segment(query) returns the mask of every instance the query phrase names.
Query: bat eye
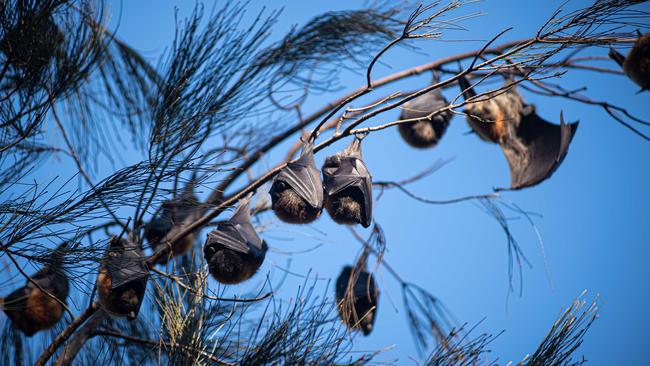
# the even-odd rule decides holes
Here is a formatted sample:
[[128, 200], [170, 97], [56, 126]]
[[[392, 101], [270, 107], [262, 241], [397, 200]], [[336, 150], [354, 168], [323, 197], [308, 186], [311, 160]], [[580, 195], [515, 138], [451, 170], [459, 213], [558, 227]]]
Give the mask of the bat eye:
[[209, 246], [205, 248], [205, 254], [209, 257], [210, 257], [216, 253], [216, 251], [214, 247], [213, 246]]
[[286, 183], [283, 181], [279, 181], [277, 184], [277, 189], [281, 191], [286, 189], [288, 188]]

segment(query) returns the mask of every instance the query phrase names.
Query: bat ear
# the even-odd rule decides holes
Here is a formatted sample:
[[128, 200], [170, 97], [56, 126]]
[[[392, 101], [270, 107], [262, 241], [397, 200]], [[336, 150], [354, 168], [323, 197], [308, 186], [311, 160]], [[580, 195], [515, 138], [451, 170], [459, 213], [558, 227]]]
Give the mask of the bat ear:
[[625, 57], [610, 45], [610, 49], [608, 54], [610, 58], [614, 60], [619, 66], [623, 67], [624, 61], [625, 61]]
[[64, 259], [65, 251], [69, 244], [69, 242], [64, 242], [58, 246], [54, 250], [50, 255], [50, 259], [54, 264], [59, 263]]
[[477, 95], [467, 78], [464, 75], [459, 77], [458, 82], [460, 88], [464, 98], [467, 100]]
[[196, 200], [195, 193], [195, 189], [196, 181], [193, 177], [185, 186], [180, 196], [180, 199], [185, 200]]
[[440, 77], [441, 73], [440, 70], [436, 69], [433, 69], [431, 70], [432, 74], [432, 79], [431, 85], [436, 84], [440, 82]]
[[112, 236], [109, 241], [109, 247], [112, 247], [110, 248], [121, 246], [122, 243], [121, 242], [120, 237], [116, 236]]
[[535, 105], [531, 104], [525, 104], [522, 109], [521, 111], [521, 115], [524, 116], [528, 116], [534, 113], [535, 113], [536, 109]]

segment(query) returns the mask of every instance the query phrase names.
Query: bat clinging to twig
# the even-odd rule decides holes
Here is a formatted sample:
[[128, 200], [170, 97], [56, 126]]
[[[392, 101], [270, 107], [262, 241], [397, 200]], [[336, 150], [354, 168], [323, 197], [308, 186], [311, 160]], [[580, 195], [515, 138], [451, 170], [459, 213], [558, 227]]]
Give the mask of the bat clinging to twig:
[[[487, 95], [488, 99], [468, 104], [466, 111], [468, 123], [481, 139], [500, 145], [509, 163], [511, 176], [511, 189], [516, 190], [536, 185], [549, 178], [562, 162], [568, 152], [568, 148], [579, 123], [565, 124], [561, 115], [561, 125], [555, 125], [544, 120], [536, 113], [534, 105], [526, 104], [513, 87], [499, 94]], [[459, 82], [466, 101], [477, 95], [465, 77], [460, 77]]]
[[351, 329], [358, 329], [362, 331], [365, 336], [369, 335], [373, 328], [376, 316], [379, 294], [373, 274], [368, 272], [366, 268], [366, 260], [369, 252], [365, 251], [361, 256], [355, 267], [349, 266], [345, 266], [336, 281], [336, 296], [339, 313], [343, 322]]
[[610, 48], [609, 56], [619, 64], [630, 79], [640, 86], [642, 91], [650, 90], [650, 32], [642, 35], [639, 31], [639, 35], [638, 39], [626, 57], [611, 47]]
[[237, 209], [233, 215], [227, 222], [219, 224], [216, 230], [208, 233], [204, 249], [204, 254], [209, 266], [209, 271], [217, 281], [226, 284], [235, 284], [240, 283], [252, 277], [260, 267], [264, 260], [268, 248], [266, 243], [258, 236], [252, 224], [249, 209], [250, 196], [241, 200]]
[[[450, 111], [445, 111], [437, 114], [429, 118], [430, 114], [448, 105], [448, 103], [437, 88], [427, 93], [405, 103], [402, 108], [399, 119], [401, 120], [412, 119], [421, 119], [415, 122], [405, 123], [399, 124], [398, 129], [403, 139], [411, 146], [417, 148], [427, 148], [436, 146], [444, 134], [453, 115]], [[433, 80], [433, 84], [439, 83], [439, 78], [438, 73], [434, 71]]]
[[312, 222], [319, 217], [323, 207], [323, 187], [319, 171], [315, 164], [313, 154], [313, 145], [310, 143], [304, 143], [300, 157], [296, 162], [290, 163], [276, 175], [269, 192], [272, 198], [272, 208], [278, 217], [283, 221], [289, 223], [300, 223], [302, 224]]
[[[186, 186], [180, 196], [163, 203], [161, 215], [153, 219], [144, 226], [144, 234], [153, 250], [157, 250], [162, 246], [167, 245], [166, 240], [168, 238], [174, 237], [178, 232], [183, 230], [185, 224], [192, 222], [200, 215], [200, 211], [199, 202], [193, 191], [194, 182], [190, 181]], [[189, 251], [192, 247], [195, 241], [197, 233], [193, 232], [184, 237], [172, 247], [168, 254], [160, 256], [156, 263], [161, 264], [166, 264], [171, 258], [182, 255]]]
[[149, 273], [145, 263], [146, 257], [139, 246], [124, 238], [115, 237], [111, 239], [98, 275], [97, 286], [100, 304], [109, 314], [117, 316], [126, 316], [129, 321], [136, 318], [143, 300]]
[[324, 179], [326, 197], [325, 204], [327, 210], [334, 221], [341, 224], [354, 224], [359, 223], [364, 227], [369, 227], [372, 220], [372, 179], [367, 167], [362, 159], [360, 138], [355, 138], [345, 150], [327, 158], [322, 168]]
[[31, 277], [32, 281], [28, 280], [24, 286], [16, 290], [1, 301], [1, 307], [11, 320], [14, 326], [30, 337], [39, 331], [52, 328], [62, 317], [64, 309], [60, 302], [65, 303], [69, 293], [69, 280], [62, 268], [63, 250], [68, 244], [64, 243], [58, 247], [52, 255], [48, 264]]

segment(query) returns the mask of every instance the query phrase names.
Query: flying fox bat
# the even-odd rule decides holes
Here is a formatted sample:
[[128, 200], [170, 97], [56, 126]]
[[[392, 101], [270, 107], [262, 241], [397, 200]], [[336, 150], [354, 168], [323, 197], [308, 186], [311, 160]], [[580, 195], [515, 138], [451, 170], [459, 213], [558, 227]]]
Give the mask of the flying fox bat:
[[250, 197], [240, 200], [237, 210], [227, 222], [219, 224], [216, 230], [208, 233], [204, 249], [204, 255], [208, 262], [210, 272], [217, 281], [224, 284], [238, 284], [252, 277], [260, 267], [264, 260], [268, 248], [266, 243], [258, 236], [252, 224], [249, 209]]
[[298, 223], [302, 224], [312, 222], [319, 217], [323, 207], [323, 186], [319, 171], [315, 164], [313, 154], [313, 145], [310, 143], [304, 143], [300, 157], [295, 163], [290, 163], [275, 176], [271, 188], [269, 192], [272, 198], [272, 207], [278, 218], [287, 223]]
[[[144, 228], [144, 234], [153, 250], [160, 250], [167, 245], [166, 240], [172, 238], [178, 233], [183, 230], [185, 225], [196, 220], [201, 213], [199, 202], [193, 191], [194, 183], [190, 181], [179, 196], [171, 200], [165, 201], [162, 206], [162, 211], [159, 217], [152, 219]], [[160, 264], [166, 264], [171, 258], [182, 255], [189, 251], [192, 247], [196, 239], [197, 233], [193, 232], [187, 235], [172, 247], [168, 254], [160, 256], [155, 263]]]
[[619, 64], [629, 78], [641, 87], [641, 91], [650, 90], [650, 33], [642, 34], [637, 31], [639, 37], [626, 57], [610, 46], [609, 56]]
[[366, 268], [366, 264], [367, 253], [364, 253], [355, 267], [349, 266], [345, 266], [336, 281], [336, 297], [338, 306], [339, 314], [342, 320], [349, 328], [361, 330], [365, 336], [369, 335], [373, 328], [376, 316], [379, 294], [374, 277]]
[[[10, 319], [13, 325], [29, 337], [33, 336], [36, 332], [52, 328], [62, 317], [64, 309], [60, 302], [65, 303], [69, 293], [69, 280], [62, 268], [63, 250], [68, 244], [64, 243], [57, 248], [52, 255], [48, 264], [31, 277], [32, 281], [27, 280], [26, 284], [1, 300], [1, 307]], [[48, 295], [44, 291], [57, 298], [55, 299]]]
[[97, 284], [100, 305], [110, 314], [116, 316], [126, 316], [128, 320], [136, 319], [143, 300], [149, 273], [145, 263], [146, 259], [142, 250], [139, 246], [124, 238], [112, 237], [107, 250], [98, 275]]
[[[500, 94], [487, 95], [485, 100], [468, 104], [466, 110], [468, 122], [472, 128], [483, 140], [499, 144], [508, 160], [511, 176], [511, 189], [516, 190], [536, 185], [549, 178], [560, 165], [567, 154], [569, 145], [578, 127], [578, 123], [565, 124], [562, 116], [560, 125], [555, 125], [544, 120], [536, 113], [534, 105], [526, 104], [517, 92], [512, 88]], [[459, 82], [466, 100], [477, 95], [465, 77], [460, 77]]]
[[[431, 91], [405, 103], [402, 108], [399, 119], [401, 120], [412, 119], [419, 119], [418, 121], [399, 124], [398, 129], [403, 139], [411, 146], [417, 148], [427, 148], [436, 146], [444, 134], [453, 115], [451, 111], [444, 111], [428, 119], [428, 115], [448, 105], [447, 101], [437, 88]], [[439, 83], [439, 78], [438, 73], [434, 71], [432, 84]]]
[[356, 138], [345, 150], [327, 158], [322, 168], [325, 187], [325, 207], [334, 221], [341, 224], [354, 224], [359, 223], [366, 228], [370, 226], [372, 219], [372, 178], [362, 158], [360, 140]]

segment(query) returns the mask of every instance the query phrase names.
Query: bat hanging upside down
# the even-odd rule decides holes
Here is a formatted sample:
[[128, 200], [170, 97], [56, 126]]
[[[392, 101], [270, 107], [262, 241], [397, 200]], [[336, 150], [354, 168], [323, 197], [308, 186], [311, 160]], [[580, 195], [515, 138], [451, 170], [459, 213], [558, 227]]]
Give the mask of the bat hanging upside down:
[[345, 266], [336, 281], [336, 296], [339, 313], [343, 322], [351, 329], [358, 329], [362, 331], [365, 336], [369, 335], [373, 328], [376, 316], [379, 294], [374, 277], [365, 267], [365, 258], [368, 254], [364, 254], [355, 267], [349, 266]]
[[[448, 105], [447, 101], [437, 88], [431, 91], [405, 103], [402, 108], [399, 119], [401, 120], [414, 119], [420, 119], [419, 121], [398, 124], [398, 129], [403, 139], [411, 146], [417, 148], [428, 148], [436, 146], [445, 133], [451, 119], [453, 115], [451, 111], [445, 111], [437, 114], [430, 118], [428, 116], [432, 113]], [[433, 84], [437, 84], [439, 80], [438, 72], [433, 72]]]
[[[467, 120], [473, 130], [481, 139], [500, 145], [510, 165], [511, 185], [512, 190], [520, 189], [536, 185], [549, 178], [560, 165], [568, 152], [568, 148], [579, 123], [565, 124], [562, 117], [560, 125], [555, 125], [544, 120], [536, 113], [534, 105], [526, 104], [513, 87], [503, 92], [485, 96], [485, 101], [481, 96], [481, 101], [468, 104], [466, 108]], [[466, 100], [477, 95], [464, 76], [458, 80]]]
[[[65, 308], [60, 304], [65, 303], [69, 293], [69, 280], [62, 267], [63, 255], [63, 250], [68, 244], [64, 243], [57, 248], [50, 258], [49, 262], [44, 267], [31, 277], [33, 282], [28, 280], [24, 286], [14, 291], [4, 299], [0, 299], [1, 307], [11, 320], [14, 327], [22, 331], [25, 335], [30, 337], [39, 331], [52, 328], [62, 317]], [[49, 295], [42, 291], [46, 291]]]
[[358, 137], [344, 150], [327, 158], [322, 168], [325, 188], [325, 207], [334, 221], [341, 224], [355, 224], [359, 223], [366, 228], [370, 226], [372, 219], [372, 178], [365, 163], [362, 159], [361, 148], [361, 141]]
[[272, 209], [280, 220], [289, 223], [303, 224], [312, 222], [320, 216], [323, 206], [323, 186], [319, 171], [315, 164], [313, 154], [313, 145], [310, 143], [305, 143], [302, 148], [301, 156], [296, 162], [287, 164], [275, 177], [269, 192], [272, 199]]
[[240, 200], [237, 210], [227, 222], [219, 224], [216, 230], [208, 233], [204, 249], [204, 256], [208, 262], [210, 274], [218, 281], [224, 284], [237, 284], [249, 279], [257, 272], [264, 260], [268, 248], [266, 243], [258, 236], [252, 224], [249, 209], [250, 196]]
[[97, 280], [97, 286], [100, 306], [110, 314], [116, 316], [126, 316], [128, 320], [135, 320], [144, 298], [149, 271], [145, 263], [146, 258], [140, 246], [136, 245], [129, 240], [124, 238], [112, 237], [102, 263]]
[[641, 87], [641, 91], [650, 90], [650, 33], [642, 34], [638, 31], [638, 38], [634, 45], [626, 57], [611, 47], [610, 48], [609, 56], [619, 64], [623, 69], [626, 75], [634, 82]]
[[[179, 197], [164, 202], [160, 216], [153, 219], [144, 227], [144, 235], [153, 250], [161, 250], [167, 245], [166, 239], [171, 238], [184, 229], [184, 225], [193, 221], [200, 216], [201, 212], [198, 200], [194, 193], [193, 188], [194, 182], [189, 182]], [[197, 233], [191, 232], [174, 245], [169, 252], [159, 257], [156, 262], [158, 264], [166, 264], [171, 258], [185, 254], [191, 249], [196, 239]]]

